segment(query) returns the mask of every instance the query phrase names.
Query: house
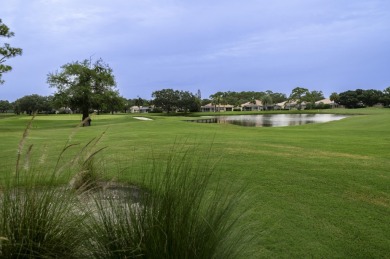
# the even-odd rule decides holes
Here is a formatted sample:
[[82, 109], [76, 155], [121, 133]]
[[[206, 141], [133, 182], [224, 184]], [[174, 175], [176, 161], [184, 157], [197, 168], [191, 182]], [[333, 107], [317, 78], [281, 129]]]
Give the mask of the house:
[[[279, 110], [283, 109], [285, 110], [298, 109], [299, 105], [297, 101], [295, 100], [289, 100], [279, 103], [275, 104], [274, 107], [275, 110]], [[301, 102], [300, 107], [302, 110], [306, 108], [306, 102]]]
[[202, 106], [201, 107], [201, 112], [220, 112], [229, 111], [233, 111], [234, 106], [229, 104], [223, 105], [221, 104], [217, 105], [210, 103], [209, 104]]
[[71, 114], [74, 112], [70, 109], [72, 108], [66, 107], [62, 107], [54, 112], [57, 114]]
[[280, 110], [284, 109], [286, 101], [280, 103], [276, 103], [274, 106], [274, 110]]
[[332, 108], [334, 108], [338, 107], [338, 104], [333, 101], [332, 101], [328, 98], [324, 98], [326, 99], [320, 100], [316, 102], [315, 103], [316, 106], [323, 105], [328, 105]]
[[130, 113], [146, 113], [150, 112], [151, 108], [152, 107], [146, 106], [148, 107], [142, 106], [134, 106], [130, 107]]
[[263, 110], [263, 105], [261, 101], [260, 100], [256, 100], [253, 102], [249, 102], [242, 104], [241, 103], [241, 107], [242, 111], [258, 111]]

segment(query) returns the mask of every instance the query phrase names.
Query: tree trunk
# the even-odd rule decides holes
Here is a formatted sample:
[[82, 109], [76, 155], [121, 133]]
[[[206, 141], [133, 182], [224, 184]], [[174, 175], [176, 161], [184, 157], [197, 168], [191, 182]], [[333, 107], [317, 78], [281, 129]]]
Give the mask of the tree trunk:
[[82, 120], [83, 124], [83, 126], [91, 126], [91, 119], [90, 119], [88, 110], [83, 110]]

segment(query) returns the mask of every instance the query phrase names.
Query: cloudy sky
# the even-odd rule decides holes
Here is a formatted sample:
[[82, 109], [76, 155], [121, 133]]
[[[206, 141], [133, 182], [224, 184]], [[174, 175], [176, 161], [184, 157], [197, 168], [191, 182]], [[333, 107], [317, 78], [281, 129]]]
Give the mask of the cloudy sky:
[[2, 76], [6, 83], [0, 86], [0, 99], [12, 101], [28, 94], [50, 95], [55, 91], [46, 84], [47, 75], [69, 62], [101, 58], [113, 68], [120, 94], [126, 98], [142, 97], [149, 100], [153, 91], [168, 88], [196, 92], [199, 88], [203, 99], [218, 91], [262, 91], [271, 90], [289, 95], [292, 89], [298, 86], [323, 92], [327, 97], [333, 92], [340, 92], [359, 88], [383, 90], [390, 85], [390, 0], [384, 0], [162, 0], [0, 0], [0, 18], [16, 33], [12, 39], [0, 38], [0, 43], [6, 42], [23, 49], [23, 55], [6, 61], [13, 66], [13, 71]]

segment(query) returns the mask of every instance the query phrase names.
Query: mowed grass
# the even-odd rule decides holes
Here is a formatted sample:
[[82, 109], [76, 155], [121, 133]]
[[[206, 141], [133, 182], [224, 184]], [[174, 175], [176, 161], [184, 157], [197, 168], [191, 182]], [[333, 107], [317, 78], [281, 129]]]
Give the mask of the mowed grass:
[[[184, 122], [188, 118], [180, 116], [170, 117], [148, 114], [154, 121], [143, 121], [135, 119], [130, 115], [93, 115], [91, 127], [77, 128], [81, 115], [57, 115], [37, 116], [27, 138], [25, 149], [33, 143], [32, 154], [36, 164], [42, 163], [49, 170], [56, 162], [60, 152], [66, 144], [85, 143], [105, 132], [98, 145], [105, 148], [99, 156], [107, 168], [109, 178], [114, 177], [124, 181], [135, 181], [142, 171], [175, 147], [194, 145], [217, 163], [215, 184], [247, 189], [246, 195], [237, 206], [238, 211], [251, 203], [251, 210], [240, 222], [249, 234], [255, 236], [255, 242], [242, 257], [260, 258], [264, 257], [277, 258], [304, 257], [327, 258], [389, 258], [390, 251], [390, 109], [366, 109], [352, 110], [336, 109], [319, 112], [358, 114], [342, 120], [328, 123], [276, 128], [254, 128], [223, 124], [203, 124]], [[0, 119], [0, 170], [2, 178], [14, 170], [18, 145], [26, 125], [31, 118], [27, 116], [8, 116]]]

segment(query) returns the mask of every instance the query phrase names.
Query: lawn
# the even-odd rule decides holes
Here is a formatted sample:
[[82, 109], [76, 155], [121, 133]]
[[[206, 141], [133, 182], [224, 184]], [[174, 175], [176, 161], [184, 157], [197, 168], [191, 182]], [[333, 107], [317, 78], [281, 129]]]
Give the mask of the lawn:
[[[84, 145], [91, 139], [102, 136], [97, 147], [108, 147], [98, 154], [107, 169], [107, 177], [114, 177], [124, 181], [135, 181], [144, 169], [151, 165], [151, 161], [161, 160], [172, 148], [180, 151], [181, 147], [196, 146], [197, 151], [205, 154], [213, 161], [217, 161], [215, 182], [232, 189], [243, 188], [247, 190], [245, 197], [237, 205], [238, 211], [251, 207], [239, 224], [254, 237], [253, 243], [243, 254], [243, 258], [300, 258], [304, 257], [325, 258], [388, 258], [390, 253], [390, 109], [373, 109], [352, 110], [336, 109], [315, 112], [356, 114], [343, 120], [320, 124], [275, 128], [254, 128], [223, 124], [205, 124], [184, 122], [185, 116], [165, 116], [148, 114], [152, 121], [137, 120], [130, 115], [93, 115], [91, 127], [76, 127], [81, 115], [42, 115], [35, 117], [25, 143], [25, 150], [32, 144], [32, 154], [37, 164], [44, 155], [46, 168], [51, 168], [56, 162], [60, 152], [67, 143], [80, 143]], [[14, 170], [18, 146], [25, 128], [31, 117], [25, 116], [2, 116], [0, 120], [0, 171], [2, 178]]]

